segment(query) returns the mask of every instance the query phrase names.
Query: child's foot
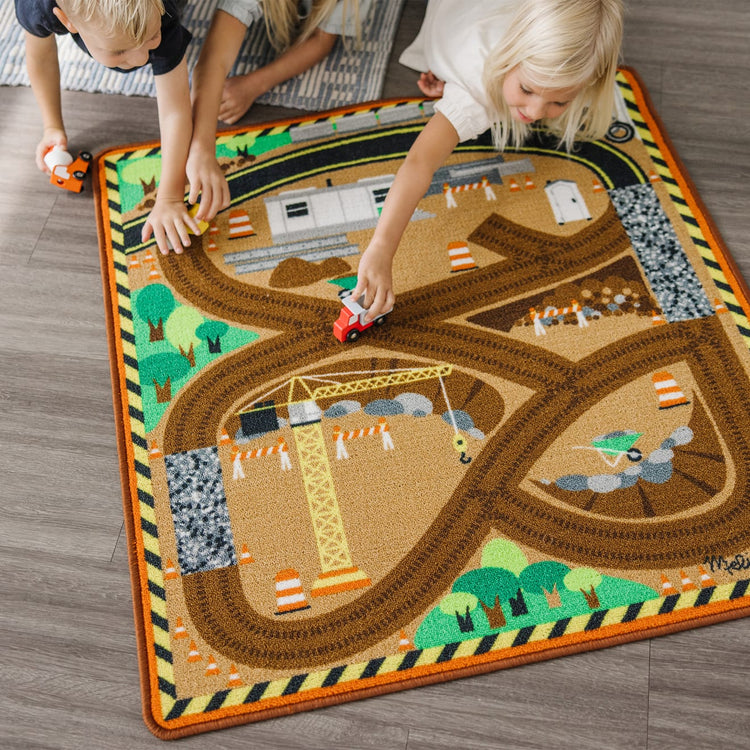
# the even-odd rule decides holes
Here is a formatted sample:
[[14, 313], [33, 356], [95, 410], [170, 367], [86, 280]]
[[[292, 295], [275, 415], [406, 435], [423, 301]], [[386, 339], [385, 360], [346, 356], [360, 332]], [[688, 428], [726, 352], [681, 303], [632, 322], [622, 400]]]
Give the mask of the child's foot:
[[232, 124], [236, 122], [245, 114], [255, 101], [263, 92], [257, 84], [256, 77], [252, 72], [247, 74], [228, 78], [224, 84], [219, 112], [219, 119], [228, 124]]

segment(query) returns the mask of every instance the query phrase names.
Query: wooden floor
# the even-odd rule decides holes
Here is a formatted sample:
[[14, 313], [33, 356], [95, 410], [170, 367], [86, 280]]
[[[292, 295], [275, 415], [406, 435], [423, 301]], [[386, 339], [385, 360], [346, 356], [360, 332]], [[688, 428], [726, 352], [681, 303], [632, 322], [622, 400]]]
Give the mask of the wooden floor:
[[[0, 471], [0, 747], [9, 750], [55, 749], [136, 750], [161, 746], [142, 722], [126, 544], [124, 532], [92, 192], [77, 196], [51, 188], [32, 163], [40, 128], [33, 97], [27, 88], [1, 88], [0, 99]], [[750, 620], [741, 620], [683, 633], [223, 731], [180, 741], [185, 748], [274, 750], [324, 748], [398, 750], [473, 750], [497, 748], [666, 750], [750, 748]], [[747, 0], [628, 0], [624, 61], [639, 70], [682, 159], [746, 278], [750, 278], [750, 21]], [[63, 99], [72, 149], [100, 149], [159, 137], [153, 100], [66, 92]], [[418, 28], [424, 0], [408, 0], [383, 96], [418, 95], [414, 74], [394, 62]], [[284, 111], [255, 108], [246, 122], [279, 118]]]

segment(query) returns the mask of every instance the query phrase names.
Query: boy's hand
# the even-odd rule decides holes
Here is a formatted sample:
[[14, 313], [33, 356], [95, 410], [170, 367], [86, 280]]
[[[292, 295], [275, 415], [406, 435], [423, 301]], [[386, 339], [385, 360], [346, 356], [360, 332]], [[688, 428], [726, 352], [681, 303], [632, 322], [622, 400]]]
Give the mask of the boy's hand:
[[392, 255], [372, 241], [360, 259], [357, 275], [357, 283], [352, 292], [352, 299], [357, 300], [364, 294], [363, 307], [368, 310], [364, 322], [370, 322], [380, 316], [389, 312], [393, 307], [395, 300], [395, 296], [392, 289]]
[[200, 229], [196, 220], [188, 214], [188, 210], [183, 200], [162, 199], [157, 195], [156, 202], [143, 227], [142, 234], [142, 242], [146, 243], [152, 234], [161, 253], [167, 255], [171, 246], [177, 254], [181, 253], [184, 247], [191, 246], [187, 228], [188, 226], [196, 235], [200, 235]]
[[202, 150], [194, 144], [191, 147], [186, 166], [186, 173], [190, 186], [189, 203], [194, 205], [200, 196], [200, 206], [195, 219], [206, 221], [211, 221], [219, 211], [229, 206], [230, 202], [230, 191], [226, 178], [219, 167], [214, 154]]
[[44, 154], [55, 146], [60, 146], [67, 150], [67, 136], [64, 130], [57, 128], [45, 128], [41, 139], [36, 148], [35, 160], [38, 168], [46, 174], [50, 174], [51, 170], [47, 166], [44, 161]]

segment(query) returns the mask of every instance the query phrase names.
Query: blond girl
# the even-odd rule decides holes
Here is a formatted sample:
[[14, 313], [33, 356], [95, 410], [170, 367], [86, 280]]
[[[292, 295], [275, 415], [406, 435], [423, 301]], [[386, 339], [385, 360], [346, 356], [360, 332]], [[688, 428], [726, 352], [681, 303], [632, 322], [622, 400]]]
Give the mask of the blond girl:
[[393, 307], [392, 262], [402, 236], [419, 201], [428, 189], [435, 170], [445, 162], [457, 144], [491, 129], [497, 149], [521, 146], [532, 127], [541, 127], [553, 133], [568, 151], [576, 140], [603, 137], [612, 119], [616, 69], [622, 41], [622, 0], [475, 0], [429, 0], [422, 28], [414, 42], [401, 56], [400, 63], [423, 72], [418, 84], [425, 95], [439, 97], [434, 114], [409, 151], [392, 184], [371, 241], [360, 259], [357, 286], [351, 291], [355, 300], [364, 295], [364, 307], [369, 308], [367, 319], [372, 320]]

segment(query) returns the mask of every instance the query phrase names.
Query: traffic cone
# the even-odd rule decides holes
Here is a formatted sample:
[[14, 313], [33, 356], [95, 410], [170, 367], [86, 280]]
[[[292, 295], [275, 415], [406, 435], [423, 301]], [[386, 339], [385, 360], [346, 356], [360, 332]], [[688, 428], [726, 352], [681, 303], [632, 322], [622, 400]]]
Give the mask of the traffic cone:
[[652, 325], [659, 325], [666, 324], [666, 320], [664, 319], [663, 315], [654, 310], [652, 312]]
[[164, 572], [164, 576], [165, 580], [171, 580], [178, 579], [179, 575], [171, 559], [167, 559], [166, 566]]
[[247, 545], [243, 543], [239, 560], [239, 564], [247, 564], [255, 562], [253, 557], [250, 554]]
[[147, 277], [148, 282], [153, 282], [161, 279], [161, 275], [158, 270], [156, 263], [154, 262], [151, 266], [150, 270]]
[[163, 457], [163, 455], [159, 449], [158, 445], [156, 441], [152, 441], [151, 446], [149, 452], [149, 459], [151, 460], [158, 459]]
[[217, 664], [213, 655], [209, 655], [207, 668], [204, 675], [209, 676], [216, 675], [220, 674], [220, 670]]
[[451, 273], [459, 271], [474, 269], [478, 267], [469, 250], [467, 243], [462, 241], [449, 242], [447, 247], [451, 269]]
[[143, 259], [144, 263], [154, 263], [156, 260], [151, 250], [151, 248], [148, 248], [145, 253]]
[[248, 213], [241, 209], [237, 209], [230, 212], [229, 219], [229, 238], [233, 239], [255, 235], [255, 231], [250, 221]]
[[405, 631], [401, 628], [400, 633], [399, 645], [398, 648], [399, 652], [409, 651], [415, 647], [413, 645], [406, 635]]
[[525, 175], [525, 187], [527, 190], [531, 189], [535, 189], [535, 185], [532, 179], [529, 175]]
[[598, 178], [594, 177], [592, 181], [593, 191], [595, 193], [604, 192], [604, 185], [600, 182]]
[[661, 582], [662, 580], [661, 589], [661, 594], [664, 596], [668, 596], [678, 594], [678, 591], [664, 574], [661, 574]]
[[652, 169], [649, 173], [649, 180], [652, 184], [656, 182], [661, 181], [661, 178], [656, 171]]
[[207, 248], [207, 252], [215, 252], [219, 249], [217, 244], [213, 237], [209, 237], [209, 240]]
[[275, 586], [277, 602], [277, 610], [275, 614], [280, 615], [311, 608], [307, 601], [301, 583], [298, 572], [293, 569], [286, 569], [278, 572], [275, 578]]
[[132, 270], [141, 269], [141, 264], [137, 254], [134, 254], [129, 257], [128, 268]]
[[715, 312], [718, 314], [727, 313], [728, 309], [725, 303], [719, 298], [714, 298], [714, 304]]
[[697, 590], [698, 588], [694, 582], [693, 582], [683, 570], [680, 570], [681, 582], [682, 592], [686, 591]]
[[665, 409], [689, 403], [684, 394], [670, 373], [666, 371], [654, 373], [652, 378], [654, 387], [659, 401], [659, 409]]
[[233, 443], [226, 429], [222, 428], [222, 429], [218, 445], [228, 445]]
[[202, 657], [198, 651], [197, 646], [194, 640], [191, 640], [188, 654], [187, 661], [191, 663], [197, 662], [202, 660]]
[[521, 189], [518, 183], [512, 178], [509, 179], [509, 184], [510, 192], [519, 192]]
[[188, 636], [187, 630], [185, 626], [181, 617], [177, 617], [175, 627], [173, 638], [180, 639], [187, 638]]
[[702, 565], [698, 565], [699, 572], [700, 576], [700, 584], [702, 588], [713, 587], [717, 586], [716, 582], [710, 574], [706, 570]]
[[227, 682], [227, 687], [233, 688], [242, 686], [244, 683], [240, 677], [235, 664], [231, 664], [228, 683]]

